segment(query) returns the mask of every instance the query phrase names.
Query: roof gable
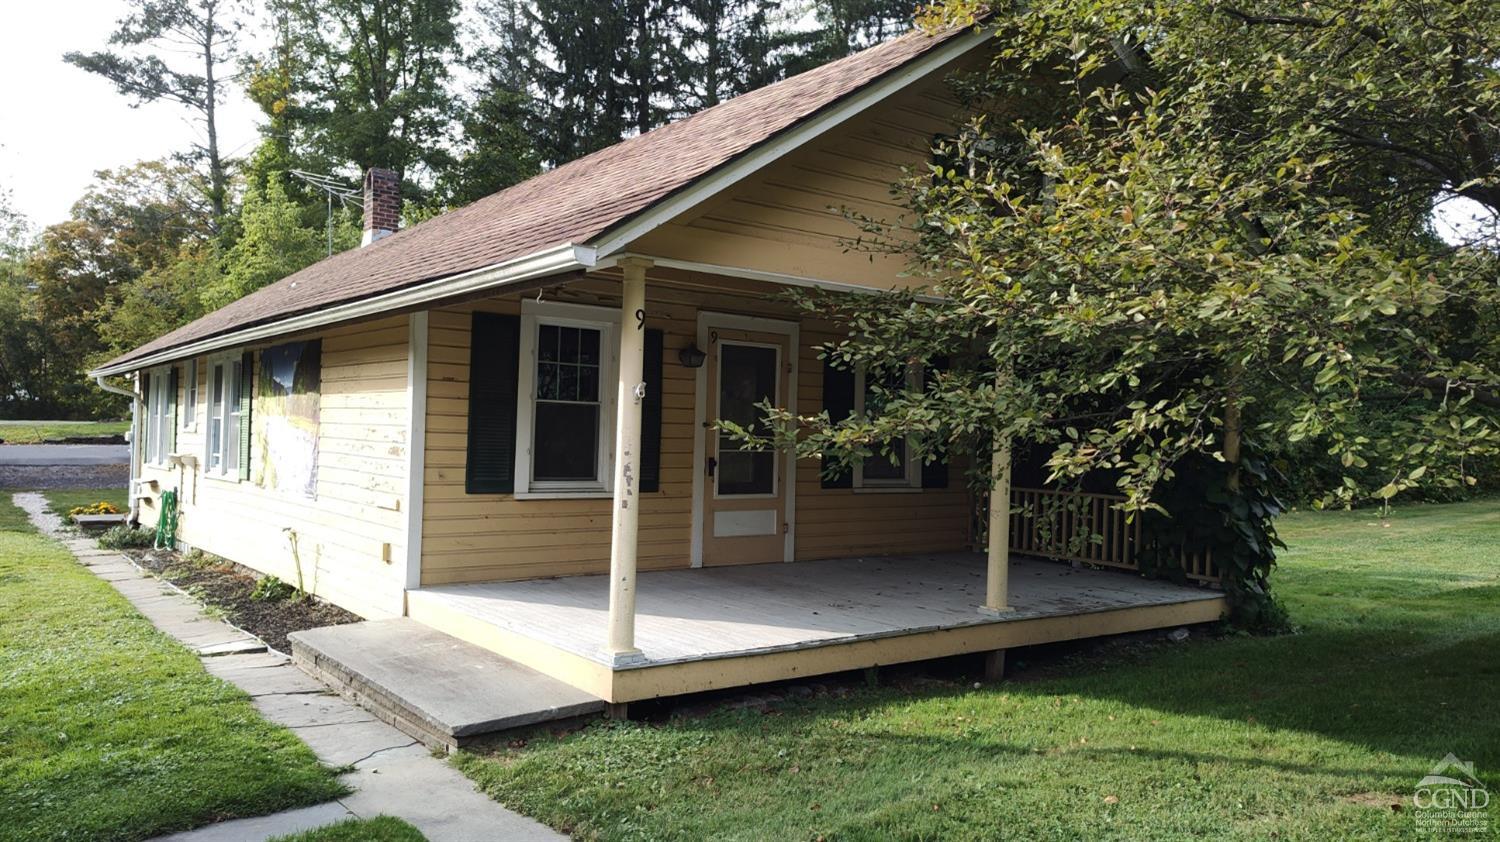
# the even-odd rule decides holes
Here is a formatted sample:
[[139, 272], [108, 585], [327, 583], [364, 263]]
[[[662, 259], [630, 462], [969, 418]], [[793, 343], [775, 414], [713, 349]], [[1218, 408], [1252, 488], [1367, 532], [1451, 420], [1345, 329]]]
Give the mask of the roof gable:
[[95, 373], [118, 373], [162, 358], [165, 353], [225, 334], [495, 266], [559, 247], [588, 244], [625, 228], [658, 205], [859, 90], [926, 55], [965, 30], [954, 30], [933, 36], [917, 31], [741, 96], [553, 169], [515, 186], [382, 239], [371, 245], [336, 254], [108, 362]]

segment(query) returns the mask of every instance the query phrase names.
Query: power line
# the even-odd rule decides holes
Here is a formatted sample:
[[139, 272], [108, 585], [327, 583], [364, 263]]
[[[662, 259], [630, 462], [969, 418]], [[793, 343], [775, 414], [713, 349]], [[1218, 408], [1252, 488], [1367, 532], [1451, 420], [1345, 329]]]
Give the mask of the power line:
[[330, 257], [333, 251], [333, 201], [336, 196], [343, 206], [361, 206], [362, 202], [361, 190], [332, 175], [309, 172], [293, 169], [290, 174], [315, 188], [325, 192], [327, 207], [327, 252]]

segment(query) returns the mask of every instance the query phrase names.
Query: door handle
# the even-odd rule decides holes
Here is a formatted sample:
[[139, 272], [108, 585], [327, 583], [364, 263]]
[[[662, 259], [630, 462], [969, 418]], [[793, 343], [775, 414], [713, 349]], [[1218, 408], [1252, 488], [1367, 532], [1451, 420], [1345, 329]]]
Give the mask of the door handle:
[[708, 477], [714, 477], [717, 464], [716, 458], [712, 457], [708, 457], [706, 461], [706, 473]]

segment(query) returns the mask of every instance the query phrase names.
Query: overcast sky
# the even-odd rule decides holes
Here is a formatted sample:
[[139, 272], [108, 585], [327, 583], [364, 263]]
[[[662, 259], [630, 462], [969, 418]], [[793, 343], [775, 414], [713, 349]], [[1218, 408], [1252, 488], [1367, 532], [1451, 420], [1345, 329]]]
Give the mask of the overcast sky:
[[[6, 79], [0, 122], [0, 190], [12, 190], [14, 205], [38, 228], [67, 218], [69, 208], [85, 189], [96, 170], [162, 157], [188, 148], [198, 134], [185, 109], [160, 102], [133, 110], [106, 80], [63, 63], [62, 55], [70, 49], [87, 52], [103, 48], [118, 19], [126, 12], [124, 0], [7, 0], [0, 35], [0, 79]], [[243, 154], [256, 143], [256, 108], [237, 92], [226, 98], [219, 127], [222, 149], [229, 154]]]
[[[118, 19], [126, 13], [125, 0], [5, 0], [5, 25], [0, 27], [0, 79], [6, 79], [0, 122], [0, 191], [11, 190], [15, 207], [38, 229], [66, 218], [70, 207], [89, 184], [95, 171], [160, 158], [188, 149], [199, 134], [186, 109], [162, 102], [132, 109], [106, 80], [63, 63], [61, 55], [71, 50], [87, 52], [103, 48]], [[256, 143], [257, 110], [240, 92], [232, 89], [221, 106], [219, 127], [221, 151], [230, 158], [247, 153]], [[1440, 208], [1436, 220], [1444, 237], [1472, 236], [1477, 227], [1496, 224], [1494, 217], [1461, 200]]]

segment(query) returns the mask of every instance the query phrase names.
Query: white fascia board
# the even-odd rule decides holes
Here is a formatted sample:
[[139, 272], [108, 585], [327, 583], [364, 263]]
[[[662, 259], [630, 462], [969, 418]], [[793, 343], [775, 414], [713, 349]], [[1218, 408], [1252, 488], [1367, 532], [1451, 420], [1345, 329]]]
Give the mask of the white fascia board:
[[437, 300], [473, 293], [572, 270], [594, 268], [595, 252], [592, 248], [565, 243], [529, 255], [394, 292], [354, 301], [189, 343], [127, 362], [90, 371], [90, 376], [103, 377], [142, 369], [179, 359], [252, 343], [282, 335], [301, 332], [332, 324], [364, 318]]
[[825, 132], [854, 117], [990, 39], [994, 35], [990, 26], [977, 30], [954, 35], [949, 42], [895, 71], [885, 78], [856, 91], [810, 119], [793, 127], [691, 184], [689, 188], [656, 203], [638, 217], [617, 228], [608, 230], [591, 241], [598, 255], [610, 256], [651, 231], [735, 184]]
[[[766, 282], [779, 285], [803, 287], [858, 294], [876, 295], [899, 290], [848, 283], [804, 276], [739, 267], [653, 256], [631, 252], [626, 252], [612, 258], [617, 260], [632, 257], [649, 260], [657, 267], [678, 269]], [[942, 296], [919, 294], [914, 299], [926, 303], [941, 303], [949, 299]]]

